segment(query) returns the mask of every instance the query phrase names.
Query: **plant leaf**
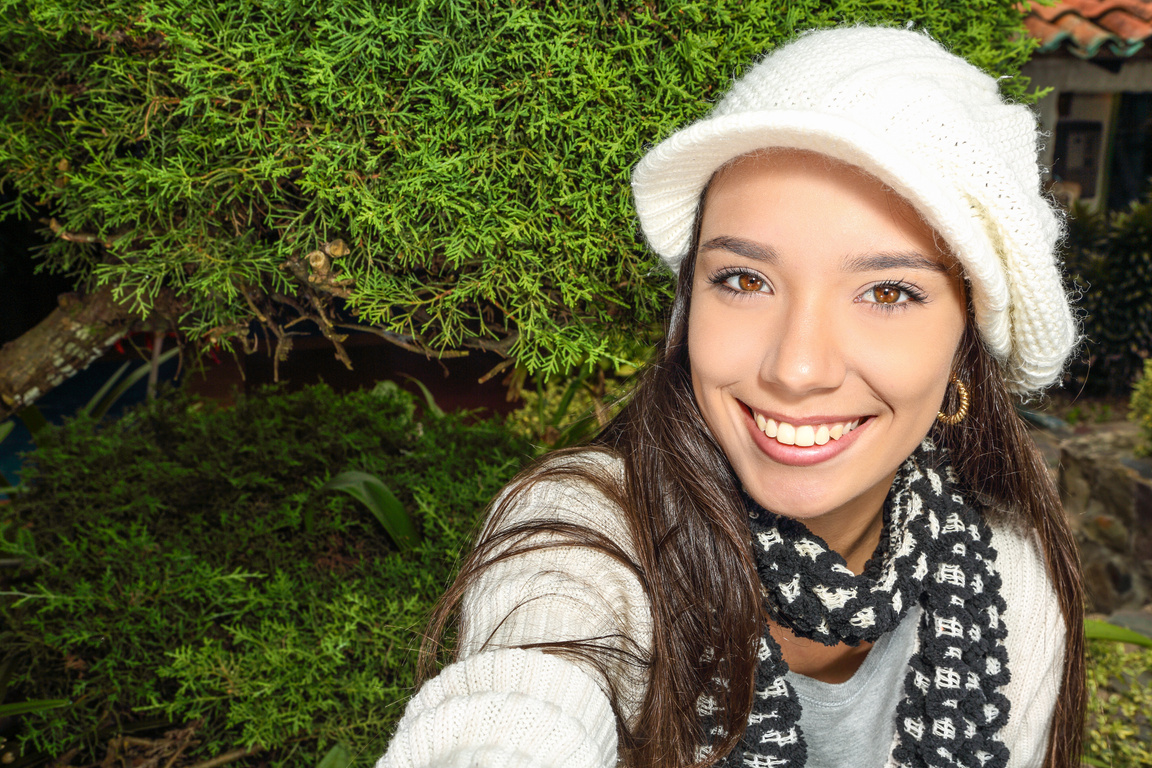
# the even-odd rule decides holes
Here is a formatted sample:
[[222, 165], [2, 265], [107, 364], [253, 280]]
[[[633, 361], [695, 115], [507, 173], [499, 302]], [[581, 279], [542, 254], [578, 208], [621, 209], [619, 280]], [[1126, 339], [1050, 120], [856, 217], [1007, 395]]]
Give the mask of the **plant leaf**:
[[90, 399], [87, 404], [80, 409], [79, 413], [84, 414], [92, 412], [118, 381], [131, 364], [130, 361], [125, 361], [104, 383], [96, 393]]
[[325, 755], [317, 766], [317, 768], [348, 768], [352, 763], [352, 757], [347, 748], [343, 745], [338, 743], [331, 748]]
[[2, 702], [6, 696], [14, 665], [15, 665], [15, 655], [9, 654], [0, 664], [0, 702]]
[[38, 407], [34, 405], [29, 405], [16, 412], [16, 416], [23, 422], [28, 429], [34, 441], [37, 435], [49, 425], [47, 421]]
[[12, 418], [0, 423], [0, 442], [3, 442], [11, 433], [15, 428], [15, 423]]
[[[85, 410], [89, 411], [94, 418], [101, 419], [122, 395], [135, 383], [148, 375], [151, 368], [151, 362], [142, 364], [138, 367], [112, 390], [94, 407], [85, 406]], [[157, 361], [157, 365], [163, 364], [181, 351], [177, 346], [161, 355]], [[112, 377], [119, 378], [119, 371]]]
[[594, 414], [588, 413], [561, 430], [558, 438], [548, 450], [570, 447], [592, 436], [599, 428], [599, 424]]
[[321, 490], [342, 490], [362, 502], [382, 525], [388, 534], [402, 551], [409, 551], [420, 540], [412, 520], [400, 502], [380, 479], [368, 473], [357, 471], [345, 471], [333, 477], [321, 487]]
[[1152, 638], [1130, 629], [1100, 620], [1085, 619], [1085, 638], [1128, 643], [1145, 647], [1152, 648]]
[[71, 705], [72, 702], [67, 700], [29, 700], [21, 702], [16, 702], [8, 704], [0, 704], [0, 717], [5, 717], [33, 713], [62, 707]]
[[576, 393], [588, 375], [588, 369], [582, 367], [576, 376], [570, 383], [563, 394], [550, 421], [550, 425], [557, 428], [566, 414]]
[[433, 396], [424, 383], [412, 376], [407, 374], [402, 374], [407, 378], [414, 382], [420, 389], [426, 401], [429, 413], [438, 418], [445, 415], [444, 411], [437, 405]]

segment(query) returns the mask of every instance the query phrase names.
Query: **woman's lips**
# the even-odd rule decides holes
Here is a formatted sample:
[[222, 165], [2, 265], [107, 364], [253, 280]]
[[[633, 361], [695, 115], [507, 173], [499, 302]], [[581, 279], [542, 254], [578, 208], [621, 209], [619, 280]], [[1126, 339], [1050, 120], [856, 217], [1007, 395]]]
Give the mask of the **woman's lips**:
[[872, 419], [868, 416], [850, 419], [807, 419], [801, 424], [771, 418], [745, 408], [746, 423], [754, 441], [761, 450], [778, 463], [794, 466], [808, 466], [826, 461], [840, 454], [856, 441], [860, 433], [870, 425]]

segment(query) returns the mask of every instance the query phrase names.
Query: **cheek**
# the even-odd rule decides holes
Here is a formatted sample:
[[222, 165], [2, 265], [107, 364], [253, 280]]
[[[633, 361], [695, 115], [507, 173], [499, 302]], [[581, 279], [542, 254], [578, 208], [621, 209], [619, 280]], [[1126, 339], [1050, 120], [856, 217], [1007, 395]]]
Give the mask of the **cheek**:
[[688, 345], [691, 370], [698, 397], [700, 386], [721, 386], [746, 380], [751, 376], [755, 376], [758, 364], [764, 353], [762, 316], [747, 307], [720, 300], [697, 287], [688, 322]]
[[710, 408], [715, 408], [721, 388], [747, 377], [749, 350], [748, 338], [737, 332], [731, 318], [722, 306], [703, 297], [694, 303], [689, 313], [688, 330], [688, 349], [693, 386], [699, 405], [711, 422]]
[[690, 310], [688, 325], [688, 344], [689, 366], [693, 387], [697, 401], [706, 413], [708, 400], [707, 395], [708, 388], [722, 377], [722, 372], [717, 368], [723, 364], [723, 357], [716, 354], [717, 340], [709, 322], [708, 314], [699, 312], [695, 306]]
[[927, 428], [938, 411], [949, 382], [955, 357], [964, 330], [964, 317], [957, 308], [953, 311], [931, 315], [927, 313], [917, 323], [905, 325], [899, 335], [888, 334], [882, 339], [876, 339], [860, 346], [867, 351], [858, 357], [859, 367], [875, 391], [901, 415]]

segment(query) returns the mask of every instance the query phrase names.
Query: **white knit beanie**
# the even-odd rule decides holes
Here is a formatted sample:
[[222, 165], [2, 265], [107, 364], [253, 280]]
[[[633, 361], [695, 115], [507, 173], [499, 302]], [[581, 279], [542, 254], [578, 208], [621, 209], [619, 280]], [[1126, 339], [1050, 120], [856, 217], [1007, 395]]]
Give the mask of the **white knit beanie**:
[[1060, 221], [1040, 189], [1035, 118], [1028, 107], [1003, 102], [996, 81], [920, 32], [894, 28], [850, 27], [810, 32], [768, 55], [735, 83], [709, 116], [680, 130], [649, 151], [634, 169], [632, 185], [642, 230], [651, 246], [674, 272], [688, 252], [699, 197], [715, 171], [731, 159], [763, 147], [795, 148], [820, 153], [865, 170], [911, 203], [962, 263], [969, 284], [980, 336], [1003, 369], [1010, 387], [1025, 395], [1055, 382], [1079, 335], [1062, 283], [1054, 248], [1061, 233]]

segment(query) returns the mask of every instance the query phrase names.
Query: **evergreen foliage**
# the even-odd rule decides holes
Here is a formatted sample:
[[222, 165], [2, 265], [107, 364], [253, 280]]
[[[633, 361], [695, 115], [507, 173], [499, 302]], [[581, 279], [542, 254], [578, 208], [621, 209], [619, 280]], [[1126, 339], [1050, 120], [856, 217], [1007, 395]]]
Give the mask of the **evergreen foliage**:
[[1095, 394], [1128, 395], [1146, 360], [1152, 355], [1152, 202], [1151, 198], [1131, 205], [1126, 211], [1093, 213], [1082, 210], [1074, 210], [1070, 223], [1067, 247], [1066, 269], [1081, 293], [1080, 305], [1084, 327], [1084, 351], [1069, 371], [1069, 388], [1076, 392], [1082, 389]]
[[[253, 744], [262, 750], [249, 764], [314, 767], [333, 742], [347, 746], [363, 766], [378, 757], [414, 683], [415, 649], [430, 607], [443, 590], [489, 499], [517, 471], [532, 448], [493, 422], [461, 419], [461, 414], [416, 419], [413, 399], [393, 385], [371, 393], [337, 396], [322, 386], [291, 395], [275, 391], [247, 397], [229, 410], [213, 410], [182, 397], [139, 407], [106, 427], [80, 417], [49, 435], [35, 453], [31, 489], [0, 510], [0, 556], [27, 562], [17, 577], [6, 569], [0, 592], [0, 661], [15, 672], [7, 700], [68, 699], [72, 706], [24, 718], [20, 736], [26, 758], [40, 750], [54, 758], [80, 747], [77, 765], [98, 762], [112, 737], [144, 728], [142, 736], [192, 726], [198, 743], [183, 758], [189, 765]], [[382, 526], [359, 501], [321, 488], [327, 479], [349, 468], [383, 477], [423, 533], [423, 541], [404, 554], [396, 552]]]
[[[310, 317], [336, 343], [348, 324], [374, 326], [419, 349], [486, 347], [512, 353], [532, 371], [561, 371], [580, 361], [612, 358], [617, 343], [658, 320], [670, 283], [643, 250], [630, 205], [629, 172], [645, 146], [704, 113], [722, 88], [759, 54], [805, 28], [855, 22], [915, 23], [996, 76], [1015, 75], [1034, 44], [1024, 31], [1017, 0], [711, 0], [542, 2], [538, 0], [429, 0], [393, 3], [347, 0], [0, 0], [0, 182], [12, 201], [3, 212], [48, 217], [56, 238], [43, 254], [46, 264], [83, 282], [112, 284], [143, 311], [164, 291], [175, 295], [180, 328], [195, 340], [241, 339], [250, 350], [249, 322], [257, 319], [287, 352], [291, 321]], [[1027, 99], [1024, 79], [1005, 79], [1010, 96]]]
[[1087, 666], [1088, 716], [1085, 737], [1084, 764], [1112, 768], [1139, 768], [1152, 764], [1152, 650], [1101, 640], [1090, 640], [1087, 644]]
[[1129, 417], [1139, 425], [1141, 432], [1141, 441], [1136, 448], [1136, 454], [1144, 456], [1152, 456], [1152, 357], [1144, 361], [1143, 373], [1136, 381], [1131, 395]]

